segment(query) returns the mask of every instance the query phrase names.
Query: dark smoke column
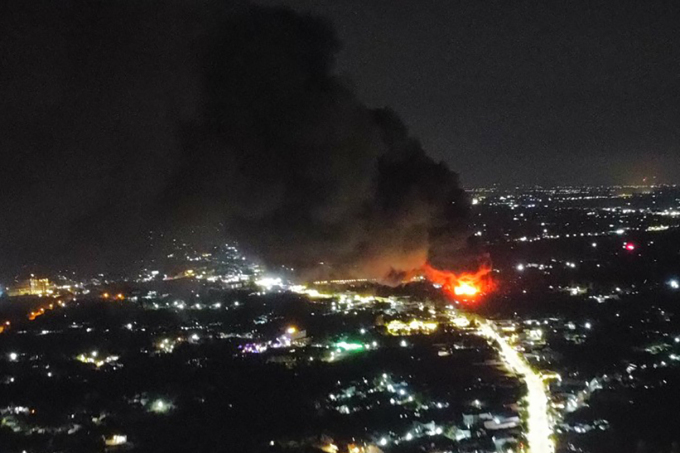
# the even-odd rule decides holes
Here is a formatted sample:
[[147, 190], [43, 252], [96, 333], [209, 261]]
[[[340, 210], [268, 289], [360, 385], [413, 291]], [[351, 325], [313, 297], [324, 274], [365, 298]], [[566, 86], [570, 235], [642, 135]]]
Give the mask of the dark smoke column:
[[203, 106], [200, 119], [187, 135], [187, 150], [183, 164], [179, 169], [169, 199], [180, 202], [182, 215], [226, 219], [228, 230], [236, 235], [249, 252], [257, 254], [268, 264], [292, 266], [312, 276], [384, 276], [392, 269], [408, 270], [421, 267], [429, 258], [435, 261], [449, 259], [463, 243], [467, 202], [456, 175], [443, 163], [432, 162], [395, 113], [387, 109], [369, 110], [331, 71], [339, 44], [331, 27], [319, 18], [300, 15], [286, 9], [269, 9], [249, 7], [232, 14], [202, 41]]

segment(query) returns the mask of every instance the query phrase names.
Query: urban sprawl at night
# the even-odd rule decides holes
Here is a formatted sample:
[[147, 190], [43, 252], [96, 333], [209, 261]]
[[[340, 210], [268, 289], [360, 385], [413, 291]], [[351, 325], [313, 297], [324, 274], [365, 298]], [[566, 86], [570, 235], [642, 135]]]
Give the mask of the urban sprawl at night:
[[[192, 233], [173, 241], [164, 258], [142, 263], [127, 275], [33, 274], [5, 282], [2, 300], [0, 402], [2, 451], [215, 451], [227, 443], [233, 451], [361, 453], [366, 452], [561, 452], [624, 451], [628, 444], [671, 445], [680, 383], [680, 271], [677, 248], [680, 223], [680, 189], [672, 186], [477, 189], [469, 191], [473, 236], [494, 258], [486, 284], [451, 273], [452, 292], [422, 271], [388, 287], [374, 278], [297, 282], [283, 269], [270, 269], [252, 262], [233, 244], [216, 244], [200, 249], [191, 244]], [[473, 287], [472, 291], [455, 292], [456, 282]]]
[[674, 0], [580, 2], [445, 0], [1, 0], [0, 15], [0, 453], [680, 453], [680, 2]]

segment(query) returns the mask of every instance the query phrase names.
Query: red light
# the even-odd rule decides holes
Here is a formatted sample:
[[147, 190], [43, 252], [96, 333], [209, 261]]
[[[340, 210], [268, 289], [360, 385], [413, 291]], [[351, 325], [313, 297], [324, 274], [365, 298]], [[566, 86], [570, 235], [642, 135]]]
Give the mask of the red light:
[[453, 298], [461, 297], [462, 300], [470, 302], [483, 294], [487, 293], [494, 289], [494, 284], [490, 277], [491, 267], [488, 263], [483, 265], [475, 273], [465, 272], [458, 274], [448, 271], [436, 269], [426, 264], [423, 269], [427, 278], [433, 283], [441, 285], [445, 293]]
[[624, 248], [629, 251], [631, 251], [635, 250], [636, 247], [635, 244], [629, 242], [625, 242], [627, 243], [624, 243]]

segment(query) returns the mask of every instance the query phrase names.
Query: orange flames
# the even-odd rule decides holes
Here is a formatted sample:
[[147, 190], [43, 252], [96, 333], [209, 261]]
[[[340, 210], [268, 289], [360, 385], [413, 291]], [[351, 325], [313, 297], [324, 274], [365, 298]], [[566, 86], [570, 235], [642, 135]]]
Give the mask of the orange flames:
[[463, 272], [458, 274], [448, 271], [436, 269], [426, 264], [423, 268], [425, 275], [432, 283], [440, 285], [448, 296], [469, 300], [474, 299], [483, 294], [491, 291], [494, 286], [490, 276], [491, 266], [487, 264], [483, 265], [474, 273]]

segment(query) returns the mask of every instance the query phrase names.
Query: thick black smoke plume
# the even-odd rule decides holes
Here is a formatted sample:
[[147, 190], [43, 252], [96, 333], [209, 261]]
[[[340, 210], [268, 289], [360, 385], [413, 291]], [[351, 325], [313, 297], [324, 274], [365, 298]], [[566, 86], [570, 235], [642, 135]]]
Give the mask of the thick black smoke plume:
[[[47, 63], [27, 61], [9, 52], [28, 68], [51, 72], [43, 82], [35, 73], [31, 82], [15, 81], [26, 92], [9, 95], [17, 114], [2, 116], [3, 124], [14, 123], [17, 132], [2, 144], [25, 157], [20, 173], [37, 185], [16, 183], [11, 225], [25, 223], [37, 234], [32, 239], [50, 250], [65, 249], [85, 257], [132, 255], [142, 242], [148, 229], [219, 221], [249, 250], [267, 263], [338, 276], [359, 275], [383, 276], [392, 268], [414, 268], [431, 258], [448, 257], [460, 243], [467, 203], [456, 176], [445, 164], [433, 162], [392, 110], [367, 108], [332, 70], [339, 43], [327, 21], [286, 10], [241, 5], [225, 8], [209, 3], [165, 3], [151, 26], [148, 15], [157, 2], [72, 2], [67, 6], [86, 9], [85, 17], [48, 3], [37, 7], [47, 19], [56, 17], [56, 24], [32, 24], [46, 36], [37, 38], [36, 58], [56, 53]], [[25, 202], [37, 216], [15, 211]], [[31, 242], [18, 228], [11, 228], [23, 242]], [[4, 247], [11, 238], [6, 234], [1, 237]], [[25, 39], [17, 29], [12, 38]], [[39, 46], [56, 47], [43, 52]], [[39, 210], [45, 204], [47, 215]]]

